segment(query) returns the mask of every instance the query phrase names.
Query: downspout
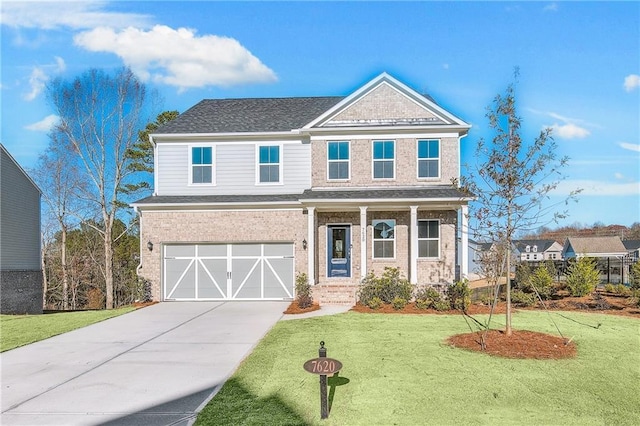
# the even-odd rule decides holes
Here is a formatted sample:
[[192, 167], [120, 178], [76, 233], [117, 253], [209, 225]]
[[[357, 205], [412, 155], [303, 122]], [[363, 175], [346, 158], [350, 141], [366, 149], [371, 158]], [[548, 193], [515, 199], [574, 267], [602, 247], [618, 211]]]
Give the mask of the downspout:
[[135, 205], [134, 207], [134, 211], [139, 217], [139, 263], [137, 267], [136, 268], [136, 274], [139, 278], [140, 276], [140, 269], [142, 269], [142, 215], [141, 213]]

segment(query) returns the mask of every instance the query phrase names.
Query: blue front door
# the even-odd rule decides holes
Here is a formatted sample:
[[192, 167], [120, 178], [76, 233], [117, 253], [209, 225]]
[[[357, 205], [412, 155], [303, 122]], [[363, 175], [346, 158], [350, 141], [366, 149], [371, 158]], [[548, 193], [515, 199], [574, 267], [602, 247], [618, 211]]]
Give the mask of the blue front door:
[[328, 277], [351, 277], [351, 262], [350, 257], [351, 253], [350, 226], [346, 225], [329, 225], [328, 230], [327, 241]]

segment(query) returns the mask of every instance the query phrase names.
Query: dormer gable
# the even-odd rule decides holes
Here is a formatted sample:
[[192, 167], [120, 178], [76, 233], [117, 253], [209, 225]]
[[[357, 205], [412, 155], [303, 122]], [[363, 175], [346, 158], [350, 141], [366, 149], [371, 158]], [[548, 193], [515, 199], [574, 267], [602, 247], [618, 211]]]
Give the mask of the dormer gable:
[[304, 129], [316, 129], [378, 127], [408, 127], [423, 126], [446, 127], [458, 127], [466, 130], [471, 126], [442, 108], [426, 95], [422, 95], [387, 74], [383, 73], [335, 105], [320, 116], [305, 126]]

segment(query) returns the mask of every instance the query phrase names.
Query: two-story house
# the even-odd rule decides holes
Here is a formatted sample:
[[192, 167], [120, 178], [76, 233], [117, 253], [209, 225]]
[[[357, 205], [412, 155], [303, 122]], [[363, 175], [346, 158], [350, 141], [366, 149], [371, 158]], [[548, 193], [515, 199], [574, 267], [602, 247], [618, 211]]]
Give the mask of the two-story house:
[[[368, 272], [381, 273], [386, 266], [399, 267], [413, 284], [446, 284], [456, 280], [457, 257], [460, 252], [459, 274], [466, 276], [467, 260], [466, 212], [469, 199], [451, 181], [460, 177], [460, 145], [470, 126], [432, 101], [384, 72], [348, 96], [203, 100], [151, 135], [155, 154], [154, 194], [133, 204], [141, 218], [141, 276], [151, 281], [155, 300], [288, 299], [294, 297], [295, 275], [306, 272], [320, 302], [355, 302], [355, 288]], [[457, 233], [463, 247], [457, 248]]]
[[548, 260], [557, 261], [562, 261], [562, 256], [563, 246], [554, 240], [514, 240], [515, 255], [518, 256], [520, 261], [533, 262], [540, 262]]

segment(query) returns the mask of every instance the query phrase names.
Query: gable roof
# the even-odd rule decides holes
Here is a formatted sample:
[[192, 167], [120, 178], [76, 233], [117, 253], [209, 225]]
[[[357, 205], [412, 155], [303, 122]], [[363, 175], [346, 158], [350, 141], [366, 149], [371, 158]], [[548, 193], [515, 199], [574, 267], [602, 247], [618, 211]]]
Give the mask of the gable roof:
[[626, 254], [627, 250], [619, 237], [614, 236], [612, 237], [569, 237], [565, 242], [563, 251], [566, 252], [571, 250], [577, 255], [593, 256], [604, 255], [621, 255]]
[[631, 251], [640, 249], [640, 240], [625, 240], [621, 242], [623, 243], [623, 244], [627, 250]]
[[296, 97], [292, 98], [255, 98], [233, 99], [205, 99], [181, 114], [175, 119], [157, 129], [154, 134], [213, 133], [241, 133], [290, 131], [294, 129], [298, 129], [317, 117], [343, 99], [345, 97]]
[[548, 250], [555, 244], [555, 240], [515, 240], [514, 243], [515, 247], [522, 253], [526, 252], [526, 247], [528, 246], [532, 247], [537, 245], [537, 250], [540, 254]]
[[[321, 130], [321, 125], [325, 124], [333, 130], [337, 127], [388, 126], [401, 126], [432, 125], [459, 128], [466, 132], [471, 126], [442, 108], [428, 95], [420, 94], [387, 74], [383, 73], [348, 96], [268, 98], [210, 99], [205, 99], [181, 114], [175, 119], [158, 128], [152, 135], [209, 134], [288, 132], [295, 130]], [[385, 117], [354, 123], [348, 120], [344, 123], [327, 123], [330, 119], [345, 111], [374, 90], [384, 86], [389, 88], [395, 96], [399, 97], [417, 110], [428, 112], [428, 117]]]
[[428, 95], [424, 95], [417, 92], [391, 76], [384, 72], [367, 83], [306, 125], [304, 129], [317, 128], [326, 125], [333, 127], [343, 125], [342, 123], [332, 123], [331, 119], [337, 116], [351, 106], [357, 103], [361, 99], [380, 87], [387, 86], [410, 102], [422, 110], [429, 111], [431, 119], [404, 120], [390, 117], [381, 117], [383, 122], [361, 123], [343, 123], [348, 125], [417, 125], [431, 124], [457, 126], [469, 129], [470, 125], [441, 107]]

